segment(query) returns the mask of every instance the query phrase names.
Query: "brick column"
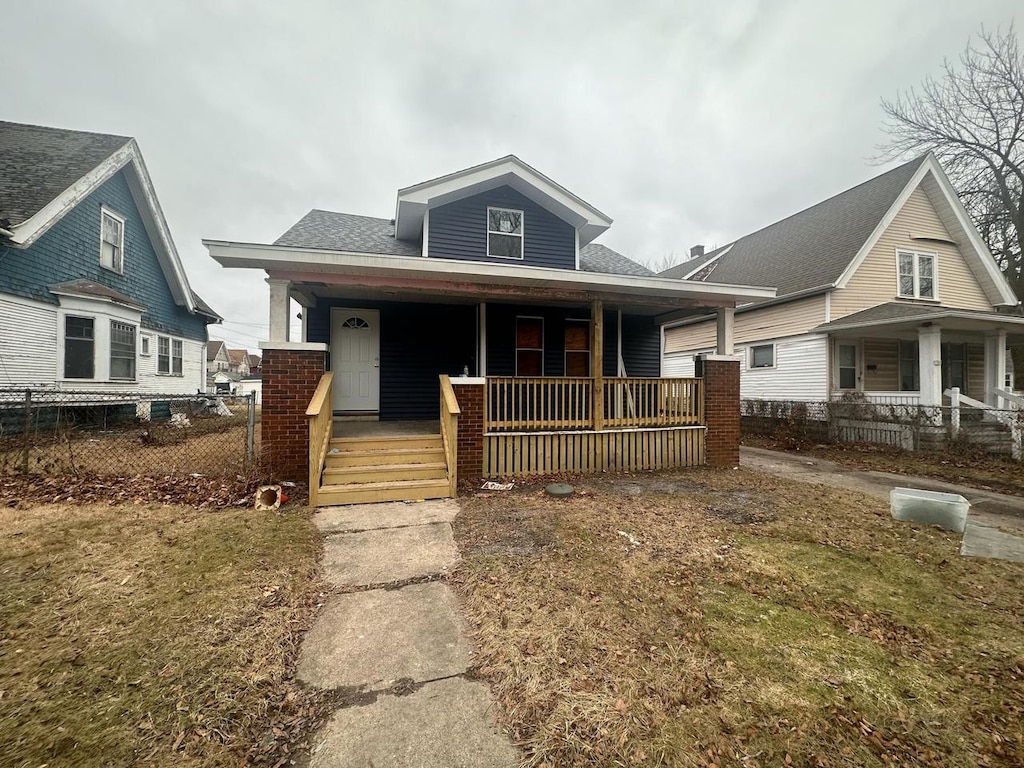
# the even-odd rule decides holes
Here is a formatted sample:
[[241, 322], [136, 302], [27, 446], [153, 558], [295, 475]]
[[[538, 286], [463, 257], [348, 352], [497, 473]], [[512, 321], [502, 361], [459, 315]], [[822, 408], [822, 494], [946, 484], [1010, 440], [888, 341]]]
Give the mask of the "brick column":
[[286, 349], [264, 348], [262, 362], [261, 464], [268, 476], [279, 480], [308, 481], [309, 429], [305, 411], [325, 369], [325, 352], [321, 349]]
[[735, 467], [739, 465], [740, 421], [740, 369], [739, 360], [730, 356], [709, 355], [699, 358], [703, 369], [706, 434], [706, 462], [709, 466], [722, 467]]
[[459, 481], [477, 482], [481, 479], [483, 472], [483, 455], [484, 401], [485, 385], [481, 383], [460, 383], [459, 379], [451, 378], [453, 388], [461, 411], [458, 424], [458, 454], [457, 469]]

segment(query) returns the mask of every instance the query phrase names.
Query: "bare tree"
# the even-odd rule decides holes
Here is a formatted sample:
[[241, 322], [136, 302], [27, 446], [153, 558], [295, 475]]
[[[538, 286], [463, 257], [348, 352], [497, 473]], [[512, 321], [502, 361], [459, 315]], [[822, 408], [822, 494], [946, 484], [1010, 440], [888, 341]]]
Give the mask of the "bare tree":
[[1005, 33], [980, 31], [977, 43], [971, 40], [957, 61], [944, 60], [941, 78], [927, 77], [919, 88], [900, 94], [893, 100], [881, 100], [890, 139], [882, 148], [884, 160], [905, 158], [931, 151], [937, 156], [1007, 278], [1018, 295], [1024, 298], [1024, 59], [1012, 24]]

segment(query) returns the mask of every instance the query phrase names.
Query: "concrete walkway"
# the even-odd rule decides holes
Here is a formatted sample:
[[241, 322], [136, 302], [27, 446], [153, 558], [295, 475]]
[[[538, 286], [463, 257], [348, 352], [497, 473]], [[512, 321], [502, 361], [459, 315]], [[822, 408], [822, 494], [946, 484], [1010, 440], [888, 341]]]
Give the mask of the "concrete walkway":
[[327, 579], [343, 592], [331, 597], [303, 642], [298, 671], [300, 680], [333, 692], [338, 709], [317, 738], [310, 760], [310, 768], [462, 768], [511, 768], [520, 764], [520, 754], [496, 728], [487, 685], [469, 678], [473, 651], [466, 637], [455, 596], [440, 577], [459, 560], [450, 524], [459, 510], [455, 500], [408, 503], [399, 502], [328, 508], [316, 513], [314, 522], [326, 535], [324, 566]]
[[790, 479], [857, 491], [888, 500], [889, 493], [893, 488], [900, 487], [954, 493], [964, 496], [971, 504], [967, 526], [963, 535], [961, 554], [966, 556], [989, 557], [1024, 562], [1024, 498], [997, 493], [927, 478], [874, 471], [866, 471], [847, 468], [834, 462], [807, 455], [783, 452], [751, 447], [740, 447], [741, 466]]

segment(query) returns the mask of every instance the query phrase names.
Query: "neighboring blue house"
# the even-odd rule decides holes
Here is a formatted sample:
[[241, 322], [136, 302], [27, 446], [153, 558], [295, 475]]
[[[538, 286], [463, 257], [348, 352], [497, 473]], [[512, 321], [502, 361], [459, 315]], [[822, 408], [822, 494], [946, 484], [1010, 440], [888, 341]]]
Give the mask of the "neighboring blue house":
[[221, 319], [190, 287], [135, 139], [0, 121], [0, 387], [42, 387], [81, 391], [192, 393], [205, 389], [207, 325]]

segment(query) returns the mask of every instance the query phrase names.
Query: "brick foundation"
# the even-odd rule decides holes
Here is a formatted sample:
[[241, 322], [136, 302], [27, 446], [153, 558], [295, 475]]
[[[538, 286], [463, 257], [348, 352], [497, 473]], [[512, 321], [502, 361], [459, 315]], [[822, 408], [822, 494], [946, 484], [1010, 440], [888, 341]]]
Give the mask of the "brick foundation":
[[262, 361], [262, 373], [261, 462], [266, 475], [275, 479], [303, 482], [308, 481], [309, 431], [308, 422], [305, 412], [318, 383], [325, 370], [325, 352], [317, 350], [296, 350], [264, 349]]
[[740, 421], [740, 367], [738, 359], [709, 357], [701, 360], [703, 367], [706, 431], [706, 461], [709, 466], [722, 467], [735, 467], [739, 465]]
[[482, 478], [483, 462], [484, 396], [485, 384], [460, 384], [457, 379], [452, 379], [453, 388], [461, 411], [458, 424], [458, 453], [457, 472], [459, 482], [466, 481], [477, 482]]

